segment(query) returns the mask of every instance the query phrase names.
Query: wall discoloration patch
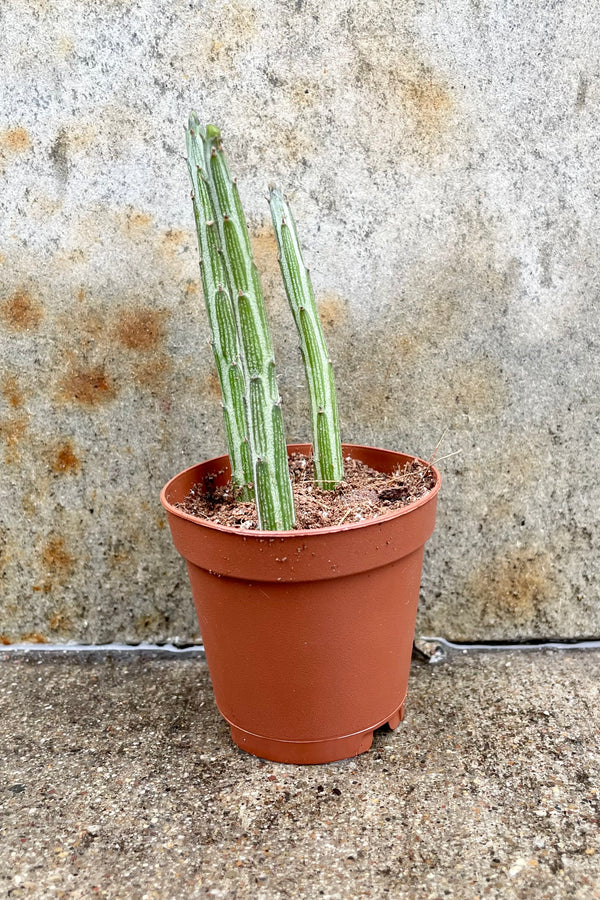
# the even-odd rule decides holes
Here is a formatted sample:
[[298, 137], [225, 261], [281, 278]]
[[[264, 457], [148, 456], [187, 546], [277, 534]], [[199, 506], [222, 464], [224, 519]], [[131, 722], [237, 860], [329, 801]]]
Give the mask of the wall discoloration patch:
[[172, 359], [165, 353], [161, 352], [145, 357], [138, 361], [134, 361], [131, 366], [132, 380], [137, 387], [144, 391], [152, 393], [163, 391], [174, 368]]
[[277, 123], [276, 137], [277, 141], [277, 155], [290, 167], [296, 168], [307, 165], [309, 160], [318, 152], [318, 140], [309, 122], [304, 121], [291, 124]]
[[77, 474], [81, 469], [81, 461], [75, 452], [72, 440], [66, 439], [52, 449], [50, 456], [50, 467], [53, 472], [58, 475], [69, 474]]
[[65, 373], [58, 384], [58, 397], [64, 402], [74, 402], [90, 408], [108, 403], [130, 386], [153, 395], [163, 390], [173, 370], [172, 359], [164, 347], [166, 338], [165, 324], [171, 315], [170, 310], [143, 305], [134, 297], [129, 303], [120, 299], [118, 303], [109, 304], [93, 300], [84, 289], [78, 289], [77, 299], [68, 312], [57, 317], [54, 325], [61, 336], [60, 367]]
[[588, 84], [588, 79], [584, 73], [580, 73], [575, 105], [577, 111], [581, 111], [585, 107], [589, 83]]
[[[30, 632], [25, 632], [20, 635], [15, 642], [15, 643], [19, 642], [26, 643], [43, 644], [48, 643], [47, 637], [40, 633], [35, 631], [28, 631]], [[12, 643], [10, 640], [8, 643]]]
[[[458, 116], [457, 93], [446, 77], [427, 62], [419, 58], [409, 46], [382, 46], [380, 52], [374, 56], [370, 44], [357, 46], [356, 74], [357, 84], [360, 88], [361, 109], [364, 114], [361, 121], [365, 145], [381, 154], [381, 163], [388, 164], [391, 152], [402, 158], [410, 157], [423, 163], [430, 161], [448, 148], [453, 139], [452, 135]], [[368, 129], [363, 129], [362, 122], [369, 122]]]
[[281, 280], [280, 268], [278, 260], [278, 250], [275, 235], [270, 221], [266, 220], [250, 229], [251, 246], [254, 258], [261, 280], [267, 303], [272, 303], [276, 297], [280, 298], [283, 290], [283, 284]]
[[74, 557], [66, 550], [64, 538], [55, 534], [47, 540], [42, 550], [41, 558], [44, 568], [53, 575], [66, 575], [72, 572], [75, 562]]
[[50, 629], [57, 635], [68, 633], [73, 624], [71, 616], [65, 610], [61, 608], [50, 615], [48, 622]]
[[5, 156], [18, 155], [27, 152], [31, 147], [31, 141], [28, 131], [22, 126], [17, 126], [3, 130], [0, 134], [0, 153]]
[[189, 232], [182, 229], [170, 228], [161, 236], [161, 247], [162, 251], [167, 258], [171, 260], [178, 256], [183, 250], [195, 245], [193, 235]]
[[148, 212], [137, 210], [131, 206], [120, 215], [121, 227], [125, 235], [129, 238], [138, 239], [153, 228], [153, 216]]
[[278, 260], [278, 250], [276, 238], [271, 223], [265, 220], [261, 224], [250, 229], [251, 244], [255, 262], [262, 277], [263, 272], [267, 272], [272, 275], [280, 271]]
[[[68, 548], [65, 538], [61, 535], [53, 534], [48, 537], [42, 547], [39, 560], [41, 579], [39, 583], [33, 585], [33, 591], [44, 594], [50, 594], [58, 588], [63, 588], [75, 571], [77, 560]], [[58, 626], [58, 619], [54, 622]], [[50, 629], [54, 628], [50, 622]]]
[[18, 378], [13, 374], [6, 374], [2, 380], [1, 388], [2, 394], [6, 402], [13, 410], [23, 406], [25, 399], [25, 395], [20, 385]]
[[0, 316], [6, 327], [18, 332], [30, 331], [39, 327], [44, 315], [44, 309], [40, 302], [27, 290], [23, 288], [16, 291], [2, 302], [0, 306]]
[[55, 46], [58, 56], [62, 59], [67, 59], [74, 52], [74, 44], [72, 38], [65, 34], [59, 36]]
[[317, 298], [318, 309], [324, 331], [327, 334], [336, 331], [339, 327], [345, 323], [348, 315], [348, 309], [347, 302], [340, 296], [333, 292], [326, 292]]
[[68, 403], [74, 403], [84, 407], [94, 407], [105, 404], [115, 399], [117, 395], [117, 387], [102, 365], [94, 366], [89, 368], [80, 367], [73, 363], [59, 385], [59, 398]]
[[309, 78], [294, 78], [292, 83], [289, 88], [293, 104], [303, 110], [313, 108], [317, 103], [322, 102], [324, 92], [322, 82]]
[[[368, 388], [351, 408], [355, 423], [370, 423], [383, 416], [392, 421], [412, 421], [420, 409], [430, 422], [438, 422], [442, 428], [467, 416], [473, 417], [470, 427], [479, 426], [488, 415], [501, 413], [507, 397], [507, 378], [494, 358], [472, 353], [469, 349], [472, 334], [500, 333], [507, 308], [518, 290], [519, 270], [512, 259], [499, 259], [495, 234], [473, 209], [463, 216], [463, 230], [432, 266], [429, 260], [419, 260], [418, 272], [409, 273], [396, 298], [390, 301], [377, 317], [371, 317], [363, 331], [358, 333], [351, 315], [331, 332], [331, 351], [339, 383], [340, 409], [344, 408], [344, 379], [360, 378]], [[435, 386], [424, 396], [423, 383]]]
[[150, 308], [138, 307], [123, 310], [119, 317], [114, 329], [115, 338], [120, 345], [129, 350], [147, 352], [155, 349], [162, 343], [164, 335], [164, 323], [166, 312]]
[[196, 296], [200, 291], [200, 285], [197, 281], [189, 280], [185, 283], [184, 290], [186, 295], [191, 296]]
[[407, 109], [419, 137], [425, 141], [429, 141], [443, 133], [449, 126], [451, 117], [455, 110], [455, 103], [451, 89], [436, 75], [431, 67], [424, 65], [418, 70], [405, 72], [402, 68], [393, 75], [397, 81], [399, 97]]
[[202, 383], [202, 388], [201, 392], [202, 396], [212, 401], [221, 401], [221, 392], [219, 380], [217, 374], [212, 370], [204, 379]]
[[67, 132], [64, 128], [61, 128], [50, 148], [50, 156], [57, 176], [61, 181], [65, 181], [68, 177], [69, 171], [69, 144]]
[[498, 415], [502, 410], [506, 401], [506, 387], [499, 365], [485, 357], [481, 358], [475, 357], [448, 369], [444, 381], [440, 383], [437, 399], [443, 409], [451, 414], [455, 412], [477, 419], [487, 416]]
[[0, 422], [0, 437], [3, 441], [5, 446], [5, 463], [10, 466], [18, 464], [20, 460], [20, 452], [28, 430], [29, 420], [29, 416], [22, 414], [10, 417]]
[[[229, 73], [236, 68], [239, 57], [248, 51], [257, 35], [258, 26], [256, 9], [242, 2], [233, 2], [221, 3], [209, 2], [206, 6], [199, 24], [195, 19], [188, 29], [185, 41], [179, 41], [175, 47], [169, 46], [168, 51], [172, 67], [178, 73], [182, 73], [185, 79], [206, 77], [206, 61], [217, 69]], [[160, 46], [161, 53], [166, 51], [162, 42]]]
[[545, 611], [556, 598], [556, 583], [553, 560], [549, 553], [536, 549], [508, 547], [505, 555], [497, 556], [480, 566], [467, 580], [465, 589], [466, 597], [476, 603], [481, 612], [482, 619], [489, 627], [496, 627], [499, 623], [505, 627], [530, 625], [537, 620], [543, 620]]
[[163, 612], [158, 610], [154, 610], [139, 617], [136, 622], [136, 632], [144, 633], [146, 632], [167, 634], [170, 626], [170, 617]]

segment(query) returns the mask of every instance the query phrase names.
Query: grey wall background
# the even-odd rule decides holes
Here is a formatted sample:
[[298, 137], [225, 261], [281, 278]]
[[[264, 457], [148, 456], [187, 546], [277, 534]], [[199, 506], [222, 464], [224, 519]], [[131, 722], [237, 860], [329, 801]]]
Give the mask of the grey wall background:
[[597, 461], [600, 457], [599, 278], [598, 244], [600, 54], [599, 3], [502, 0], [254, 2], [16, 0], [2, 5], [0, 163], [2, 174], [0, 255], [2, 521], [0, 641], [198, 640], [184, 567], [172, 549], [157, 494], [175, 471], [223, 450], [224, 440], [199, 281], [181, 127], [191, 107], [221, 126], [240, 187], [269, 301], [289, 440], [309, 438], [300, 362], [282, 289], [264, 194], [269, 180], [280, 182], [291, 198], [323, 314], [338, 379], [344, 438], [430, 455], [445, 428], [449, 430], [439, 453], [462, 452], [445, 462], [438, 528], [426, 556], [419, 630], [458, 639], [600, 636]]

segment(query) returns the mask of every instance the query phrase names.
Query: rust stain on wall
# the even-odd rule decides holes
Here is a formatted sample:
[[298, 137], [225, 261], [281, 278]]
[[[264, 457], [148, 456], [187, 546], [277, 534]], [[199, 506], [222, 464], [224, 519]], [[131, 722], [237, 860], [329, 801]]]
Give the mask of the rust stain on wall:
[[137, 362], [133, 363], [131, 367], [131, 373], [134, 384], [141, 389], [150, 393], [154, 393], [164, 389], [168, 375], [173, 371], [173, 363], [170, 357], [165, 353], [158, 353], [155, 355]]
[[18, 415], [0, 422], [0, 437], [4, 441], [5, 447], [5, 464], [12, 465], [19, 462], [21, 447], [27, 431], [29, 422], [29, 417], [25, 415]]
[[322, 84], [317, 80], [310, 78], [294, 78], [289, 88], [293, 104], [301, 109], [308, 109], [314, 107], [322, 98]]
[[184, 248], [188, 246], [192, 243], [191, 233], [186, 230], [170, 228], [162, 236], [160, 245], [163, 253], [168, 259], [172, 259]]
[[57, 316], [54, 324], [61, 337], [60, 359], [54, 368], [64, 373], [57, 389], [57, 397], [64, 402], [75, 402], [83, 406], [94, 407], [111, 401], [129, 385], [151, 393], [164, 389], [167, 377], [173, 370], [172, 360], [164, 349], [165, 325], [171, 311], [144, 305], [134, 298], [128, 303], [122, 300], [117, 304], [91, 299], [84, 289], [78, 289], [76, 301], [68, 311]]
[[250, 229], [250, 236], [253, 255], [261, 280], [266, 291], [270, 293], [273, 285], [280, 277], [280, 269], [278, 259], [278, 249], [275, 235], [270, 221], [265, 221]]
[[31, 140], [29, 134], [25, 128], [21, 126], [16, 126], [3, 130], [0, 134], [0, 151], [4, 151], [9, 154], [20, 154], [25, 152], [31, 148]]
[[194, 33], [189, 33], [189, 38], [183, 49], [173, 60], [174, 68], [183, 73], [186, 80], [200, 76], [205, 77], [206, 60], [224, 70], [229, 71], [233, 69], [238, 55], [248, 49], [257, 33], [257, 16], [254, 8], [250, 5], [234, 0], [232, 2], [207, 4], [204, 15]]
[[59, 535], [53, 535], [47, 539], [41, 550], [40, 559], [42, 570], [42, 581], [32, 587], [34, 591], [48, 594], [52, 592], [54, 588], [59, 587], [65, 583], [74, 571], [76, 560], [66, 547], [64, 538]]
[[62, 633], [67, 632], [71, 629], [73, 624], [70, 615], [62, 608], [56, 611], [49, 617], [48, 622], [50, 629], [54, 632]]
[[[456, 413], [481, 417], [502, 411], [507, 395], [506, 381], [499, 364], [483, 356], [465, 358], [473, 333], [492, 332], [502, 322], [509, 303], [519, 288], [520, 269], [514, 258], [500, 258], [494, 228], [481, 218], [476, 207], [464, 210], [460, 224], [459, 240], [443, 254], [418, 265], [407, 277], [396, 299], [364, 328], [360, 336], [355, 332], [352, 319], [342, 322], [332, 334], [331, 350], [343, 402], [344, 382], [356, 376], [368, 381], [370, 388], [352, 408], [354, 421], [368, 423], [381, 416], [407, 418], [421, 408], [428, 418], [440, 418], [450, 425]], [[424, 399], [419, 372], [427, 370], [430, 379], [437, 373], [439, 387]], [[358, 342], [361, 348], [360, 360], [355, 350]], [[442, 364], [442, 358], [452, 360]]]
[[506, 398], [506, 387], [498, 365], [484, 357], [474, 357], [452, 367], [447, 372], [443, 383], [439, 385], [438, 403], [450, 413], [457, 411], [472, 416], [490, 415], [499, 413], [504, 406]]
[[81, 461], [76, 455], [71, 440], [67, 439], [52, 450], [50, 462], [51, 470], [57, 474], [78, 473], [81, 468]]
[[164, 335], [163, 323], [167, 312], [150, 308], [138, 307], [138, 308], [125, 310], [119, 314], [114, 329], [115, 338], [120, 345], [129, 350], [144, 351], [154, 350], [162, 342]]
[[35, 329], [40, 323], [44, 314], [43, 306], [26, 289], [19, 289], [4, 301], [0, 307], [0, 315], [5, 324], [13, 330], [21, 332]]
[[411, 47], [381, 46], [378, 53], [374, 54], [371, 39], [358, 44], [355, 70], [361, 115], [369, 123], [364, 139], [369, 151], [381, 154], [381, 161], [387, 165], [392, 151], [401, 156], [411, 156], [424, 163], [445, 149], [453, 130], [458, 110], [453, 88], [443, 74], [433, 66], [418, 57]]
[[482, 621], [492, 623], [507, 623], [521, 625], [532, 623], [556, 597], [556, 582], [552, 557], [546, 552], [531, 548], [519, 548], [509, 547], [504, 555], [496, 557], [473, 572], [466, 582], [465, 593], [481, 610]]
[[116, 387], [112, 380], [107, 374], [103, 366], [99, 365], [88, 368], [77, 366], [74, 362], [61, 382], [59, 388], [59, 398], [66, 402], [76, 403], [82, 406], [93, 407], [110, 402], [116, 397], [117, 393]]
[[131, 104], [111, 102], [96, 105], [93, 113], [80, 113], [75, 120], [66, 121], [60, 128], [66, 157], [71, 162], [74, 156], [87, 152], [92, 148], [99, 158], [108, 151], [112, 156], [123, 154], [135, 144], [140, 144], [150, 136], [150, 128], [149, 117], [141, 114]]
[[155, 634], [168, 633], [170, 618], [167, 614], [159, 611], [155, 611], [141, 616], [136, 620], [136, 633], [150, 633]]
[[270, 219], [266, 219], [250, 227], [250, 237], [253, 255], [259, 274], [264, 294], [268, 312], [271, 322], [275, 323], [277, 315], [283, 310], [287, 310], [287, 305], [278, 259], [278, 247]]
[[67, 35], [62, 34], [57, 40], [55, 45], [59, 58], [65, 59], [73, 53], [74, 49], [74, 41]]
[[219, 380], [217, 374], [214, 372], [210, 372], [203, 381], [201, 390], [202, 396], [214, 401], [221, 401], [221, 392]]
[[449, 87], [436, 75], [431, 67], [424, 65], [416, 73], [407, 73], [401, 69], [390, 74], [397, 85], [399, 97], [407, 108], [419, 135], [423, 139], [428, 139], [440, 133], [448, 127], [450, 116], [454, 112], [455, 102]]
[[333, 292], [327, 292], [317, 299], [318, 310], [322, 322], [323, 328], [326, 333], [333, 332], [346, 321], [348, 312], [347, 303], [341, 296]]
[[198, 294], [200, 289], [200, 286], [198, 282], [192, 280], [188, 280], [185, 284], [184, 289], [186, 295], [190, 296], [194, 296]]
[[4, 376], [1, 387], [2, 394], [11, 408], [16, 409], [23, 405], [25, 398], [24, 394], [19, 385], [17, 377], [13, 374], [8, 374]]
[[66, 549], [63, 537], [55, 535], [47, 540], [42, 550], [41, 558], [45, 569], [54, 574], [67, 574], [71, 572], [75, 561], [73, 557]]
[[137, 210], [132, 207], [128, 207], [120, 216], [120, 225], [121, 229], [126, 236], [130, 238], [139, 238], [152, 229], [153, 225], [153, 216], [148, 212]]
[[259, 225], [251, 229], [250, 235], [252, 248], [255, 261], [261, 275], [264, 270], [279, 272], [278, 253], [277, 241], [272, 226], [270, 222], [264, 221]]

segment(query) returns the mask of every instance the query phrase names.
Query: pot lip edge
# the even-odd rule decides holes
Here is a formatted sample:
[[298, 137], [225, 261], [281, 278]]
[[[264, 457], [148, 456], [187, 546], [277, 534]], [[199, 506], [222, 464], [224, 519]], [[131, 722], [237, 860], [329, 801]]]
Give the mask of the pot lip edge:
[[[228, 456], [225, 454], [188, 466], [169, 479], [162, 489], [160, 495], [160, 502], [167, 513], [183, 520], [219, 533], [235, 535], [248, 539], [257, 539], [262, 540], [266, 538], [283, 540], [287, 539], [339, 533], [367, 528], [376, 524], [382, 524], [412, 512], [436, 498], [441, 486], [442, 478], [438, 469], [432, 464], [413, 454], [368, 445], [354, 444], [344, 442], [341, 447], [344, 453], [346, 448], [371, 450], [402, 455], [430, 466], [436, 477], [436, 484], [427, 494], [407, 506], [376, 517], [345, 525], [333, 525], [309, 529], [293, 529], [285, 531], [246, 530], [227, 525], [223, 525], [196, 517], [172, 505], [166, 498], [166, 491], [175, 479], [207, 462]], [[288, 449], [310, 445], [309, 441], [288, 444]]]

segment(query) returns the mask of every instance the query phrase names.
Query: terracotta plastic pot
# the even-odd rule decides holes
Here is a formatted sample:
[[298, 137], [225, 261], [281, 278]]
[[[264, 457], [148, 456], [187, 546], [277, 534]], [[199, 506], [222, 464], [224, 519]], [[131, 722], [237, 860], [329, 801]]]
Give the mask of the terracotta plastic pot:
[[[425, 543], [433, 532], [440, 475], [435, 469], [436, 485], [426, 497], [403, 509], [369, 521], [320, 529], [285, 532], [248, 532], [203, 521], [176, 508], [194, 484], [203, 483], [207, 475], [217, 475], [217, 483], [225, 483], [230, 475], [228, 458], [223, 456], [187, 469], [168, 482], [161, 495], [176, 548], [186, 561], [216, 701], [237, 745], [255, 755], [275, 761], [293, 763], [321, 763], [350, 757], [370, 749], [374, 729], [386, 724], [395, 729], [403, 718]], [[344, 453], [388, 474], [415, 456], [356, 445], [344, 445]], [[303, 443], [287, 449], [309, 454], [312, 447]]]

